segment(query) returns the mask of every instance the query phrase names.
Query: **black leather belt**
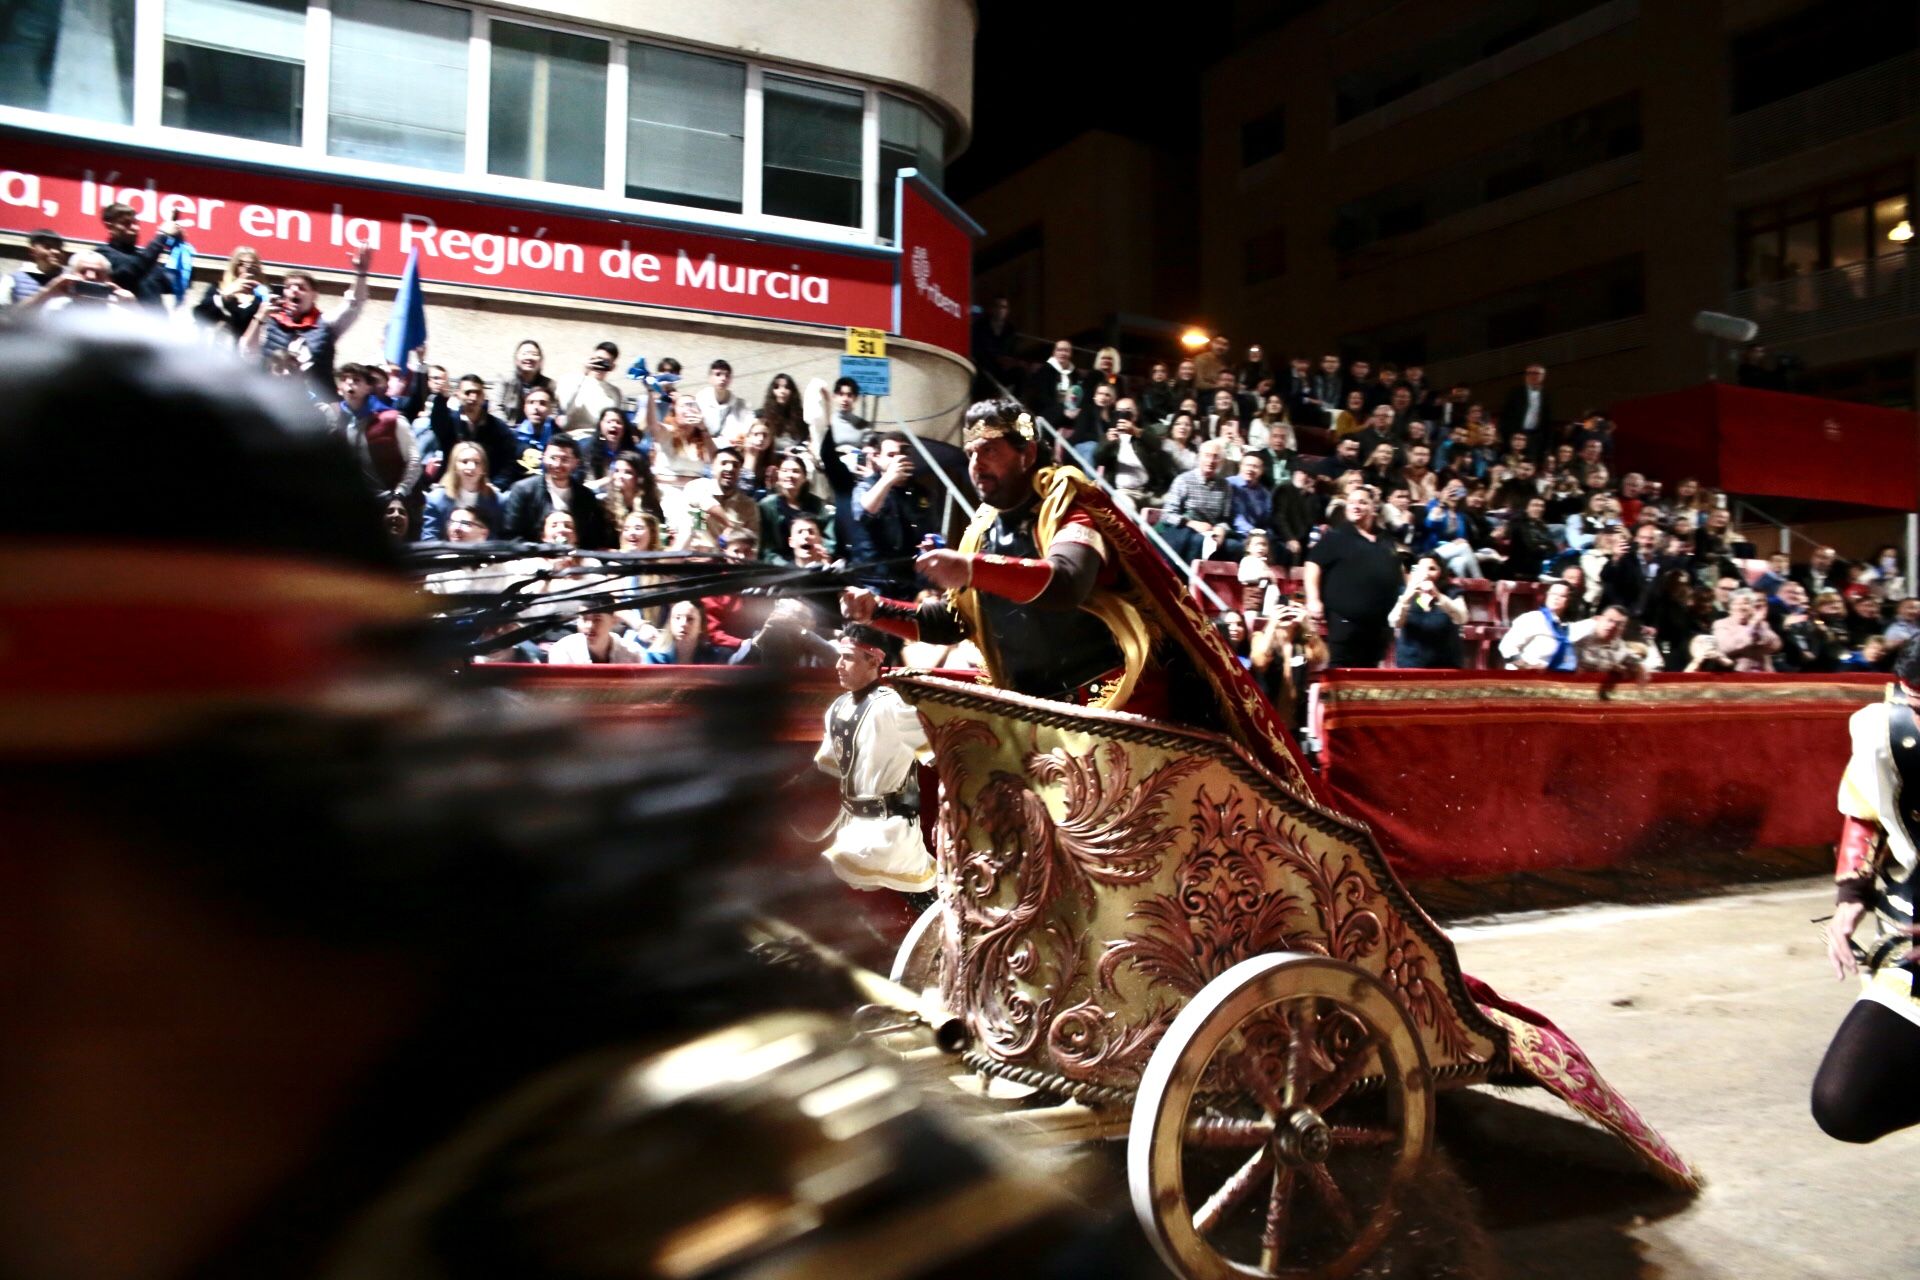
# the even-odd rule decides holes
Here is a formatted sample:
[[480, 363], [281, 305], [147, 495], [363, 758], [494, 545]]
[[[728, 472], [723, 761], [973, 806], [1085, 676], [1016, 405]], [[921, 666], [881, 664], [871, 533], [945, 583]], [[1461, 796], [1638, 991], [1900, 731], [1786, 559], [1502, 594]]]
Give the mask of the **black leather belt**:
[[870, 797], [843, 797], [842, 806], [848, 815], [862, 819], [898, 816], [913, 819], [918, 817], [919, 810], [918, 805], [914, 800], [904, 795]]

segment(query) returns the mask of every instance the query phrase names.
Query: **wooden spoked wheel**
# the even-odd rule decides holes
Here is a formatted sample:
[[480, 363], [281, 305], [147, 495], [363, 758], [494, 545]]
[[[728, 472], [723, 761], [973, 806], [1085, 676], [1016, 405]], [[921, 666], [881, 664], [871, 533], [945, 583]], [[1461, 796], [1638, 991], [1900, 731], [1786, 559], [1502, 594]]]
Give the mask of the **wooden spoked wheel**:
[[918, 917], [899, 946], [888, 976], [891, 981], [918, 994], [937, 985], [939, 954], [942, 943], [941, 904], [936, 901]]
[[1428, 1152], [1433, 1124], [1433, 1087], [1423, 1048], [1403, 1008], [1376, 978], [1350, 965], [1319, 956], [1283, 952], [1243, 961], [1209, 983], [1179, 1014], [1147, 1063], [1134, 1107], [1127, 1150], [1129, 1183], [1136, 1214], [1164, 1261], [1185, 1280], [1225, 1277], [1338, 1277], [1348, 1275], [1379, 1247], [1394, 1222], [1396, 1194]]

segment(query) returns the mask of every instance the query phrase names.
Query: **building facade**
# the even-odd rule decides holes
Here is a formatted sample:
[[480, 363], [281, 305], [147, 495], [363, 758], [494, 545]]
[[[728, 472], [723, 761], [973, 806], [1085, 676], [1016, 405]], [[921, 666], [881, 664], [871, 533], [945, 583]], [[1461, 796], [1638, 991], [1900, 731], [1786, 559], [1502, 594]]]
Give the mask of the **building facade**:
[[[1544, 363], [1564, 412], [1703, 381], [1717, 352], [1691, 325], [1701, 310], [1752, 317], [1769, 349], [1798, 363], [1801, 390], [1911, 407], [1920, 339], [1920, 284], [1909, 237], [1920, 145], [1920, 9], [1906, 0], [1713, 0], [1677, 5], [1634, 0], [1337, 0], [1308, 7], [1276, 0], [1241, 0], [1233, 48], [1204, 78], [1199, 237], [1205, 322], [1274, 350], [1328, 352], [1425, 365], [1434, 382], [1465, 381], [1493, 403], [1530, 363]], [[1731, 353], [1720, 349], [1713, 373], [1732, 377]]]
[[898, 0], [861, 10], [857, 38], [835, 0], [737, 0], [709, 7], [657, 0], [553, 0], [541, 6], [405, 0], [23, 0], [0, 13], [0, 252], [17, 259], [30, 232], [46, 226], [81, 244], [101, 238], [99, 210], [114, 200], [134, 205], [145, 229], [176, 220], [193, 249], [196, 279], [213, 278], [234, 248], [252, 246], [270, 267], [312, 269], [334, 294], [356, 247], [371, 248], [375, 298], [343, 346], [343, 358], [377, 359], [394, 282], [416, 252], [429, 306], [429, 360], [498, 377], [521, 337], [539, 336], [555, 377], [573, 375], [599, 340], [617, 341], [626, 360], [678, 356], [696, 379], [710, 358], [729, 359], [740, 390], [756, 401], [771, 374], [833, 378], [851, 326], [888, 331], [891, 390], [879, 413], [941, 439], [955, 434], [968, 387], [969, 223], [940, 193], [945, 166], [968, 142], [975, 10], [970, 0]]

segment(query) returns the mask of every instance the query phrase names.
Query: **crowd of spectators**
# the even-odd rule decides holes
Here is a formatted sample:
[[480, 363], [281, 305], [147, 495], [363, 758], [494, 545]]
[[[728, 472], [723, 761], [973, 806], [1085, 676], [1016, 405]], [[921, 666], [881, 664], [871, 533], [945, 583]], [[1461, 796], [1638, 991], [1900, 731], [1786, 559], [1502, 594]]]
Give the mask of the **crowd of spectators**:
[[[1595, 411], [1564, 415], [1539, 364], [1492, 409], [1468, 385], [1431, 385], [1422, 369], [1325, 354], [1279, 358], [1216, 334], [1204, 349], [1129, 372], [1118, 349], [1101, 348], [1086, 365], [1070, 340], [1028, 366], [1002, 298], [975, 319], [973, 353], [984, 383], [1015, 387], [1028, 408], [1060, 432], [1059, 460], [1095, 472], [1184, 565], [1221, 562], [1242, 590], [1218, 622], [1272, 693], [1292, 697], [1306, 664], [1460, 666], [1484, 652], [1517, 669], [1884, 671], [1920, 625], [1895, 548], [1850, 565], [1821, 547], [1804, 563], [1760, 558], [1736, 536], [1725, 494], [1614, 467], [1612, 423]], [[635, 359], [624, 369], [617, 335], [552, 365], [537, 336], [519, 342], [494, 370], [450, 370], [415, 351], [403, 362], [361, 363], [341, 356], [366, 298], [366, 253], [352, 256], [353, 283], [333, 300], [302, 270], [268, 281], [259, 252], [242, 246], [193, 298], [176, 227], [164, 223], [143, 245], [132, 209], [105, 208], [101, 243], [71, 250], [51, 231], [29, 237], [30, 264], [4, 279], [0, 300], [19, 309], [169, 306], [299, 388], [356, 454], [398, 537], [427, 541], [548, 543], [547, 560], [565, 561], [566, 549], [683, 550], [802, 567], [844, 565], [877, 591], [914, 597], [913, 553], [940, 528], [938, 491], [922, 477], [917, 442], [864, 420], [855, 381], [800, 383], [784, 372], [744, 389], [724, 358], [688, 377], [672, 354]], [[597, 661], [731, 661], [748, 657], [774, 610], [770, 601], [708, 600], [695, 633], [658, 610], [586, 621], [560, 652]], [[1462, 601], [1496, 581], [1552, 587], [1476, 652]], [[800, 606], [779, 610], [776, 626], [831, 625]], [[472, 590], [472, 580], [455, 573], [441, 587]]]
[[1060, 430], [1062, 461], [1080, 461], [1153, 528], [1180, 561], [1235, 561], [1241, 591], [1222, 623], [1257, 635], [1288, 608], [1303, 610], [1337, 666], [1459, 667], [1475, 662], [1466, 599], [1508, 584], [1531, 584], [1510, 596], [1528, 607], [1492, 623], [1485, 659], [1515, 669], [1791, 671], [1888, 670], [1920, 618], [1895, 547], [1850, 565], [1822, 546], [1800, 564], [1780, 555], [1764, 558], [1735, 531], [1728, 496], [1682, 476], [1673, 480], [1615, 467], [1613, 424], [1600, 412], [1557, 404], [1547, 367], [1534, 363], [1496, 404], [1465, 384], [1433, 385], [1423, 369], [1326, 354], [1279, 357], [1215, 334], [1204, 349], [1129, 372], [1116, 348], [1099, 349], [1086, 364], [1070, 340], [1056, 341], [1045, 359], [1025, 367], [1004, 303], [996, 298], [974, 324], [974, 361]]

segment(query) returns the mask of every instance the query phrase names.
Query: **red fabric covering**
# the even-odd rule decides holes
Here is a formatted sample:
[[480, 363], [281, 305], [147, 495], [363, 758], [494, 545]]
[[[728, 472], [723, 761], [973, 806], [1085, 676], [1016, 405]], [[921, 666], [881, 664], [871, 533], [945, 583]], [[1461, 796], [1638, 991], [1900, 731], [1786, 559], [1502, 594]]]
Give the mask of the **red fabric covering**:
[[1920, 503], [1920, 447], [1915, 413], [1801, 395], [1711, 383], [1679, 391], [1632, 400], [1614, 406], [1616, 471], [1640, 471], [1670, 483], [1690, 474], [1705, 484], [1739, 495], [1829, 501], [1890, 510], [1911, 510]]
[[1660, 675], [1646, 688], [1593, 675], [1524, 673], [1347, 671], [1331, 671], [1321, 693], [1326, 759], [1325, 785], [1334, 806], [1371, 824], [1402, 877], [1413, 878], [1609, 865], [1691, 851], [1820, 845], [1833, 840], [1836, 784], [1849, 752], [1847, 720], [1852, 711], [1883, 696], [1885, 676]]

